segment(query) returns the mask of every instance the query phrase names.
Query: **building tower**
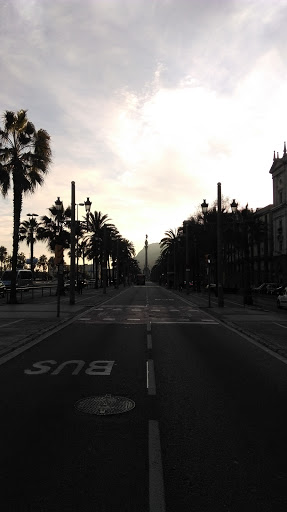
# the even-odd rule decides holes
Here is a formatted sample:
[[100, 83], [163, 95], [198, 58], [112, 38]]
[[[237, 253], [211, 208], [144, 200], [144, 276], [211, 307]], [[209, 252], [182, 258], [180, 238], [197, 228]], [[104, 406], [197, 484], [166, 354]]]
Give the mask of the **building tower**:
[[146, 235], [145, 246], [145, 259], [144, 274], [147, 279], [150, 277], [150, 271], [148, 265], [148, 235]]

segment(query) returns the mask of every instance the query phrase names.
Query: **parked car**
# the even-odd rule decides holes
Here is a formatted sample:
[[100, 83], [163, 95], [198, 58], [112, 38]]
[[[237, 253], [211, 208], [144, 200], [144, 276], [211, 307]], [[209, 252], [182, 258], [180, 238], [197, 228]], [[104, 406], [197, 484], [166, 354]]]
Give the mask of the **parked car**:
[[266, 288], [266, 293], [270, 295], [274, 295], [277, 288], [278, 288], [278, 284], [276, 283], [267, 283]]
[[287, 307], [287, 287], [285, 287], [280, 295], [278, 295], [277, 300], [277, 306], [278, 308]]
[[[70, 280], [66, 280], [68, 281], [65, 281], [64, 285], [64, 289], [68, 291], [70, 288]], [[85, 279], [81, 279], [82, 287], [83, 288], [85, 288], [87, 285], [87, 281]], [[75, 280], [75, 288], [76, 290], [78, 285], [77, 280]]]
[[286, 286], [287, 285], [281, 285], [277, 287], [275, 291], [274, 295], [278, 295], [277, 296], [281, 294], [282, 294], [282, 293], [284, 290]]
[[0, 280], [0, 297], [4, 297], [6, 293], [6, 288], [4, 283], [2, 283], [4, 282]]
[[252, 291], [256, 293], [263, 294], [267, 293], [268, 287], [272, 287], [271, 288], [275, 285], [276, 288], [278, 286], [274, 283], [262, 283], [262, 284], [258, 286], [253, 288]]

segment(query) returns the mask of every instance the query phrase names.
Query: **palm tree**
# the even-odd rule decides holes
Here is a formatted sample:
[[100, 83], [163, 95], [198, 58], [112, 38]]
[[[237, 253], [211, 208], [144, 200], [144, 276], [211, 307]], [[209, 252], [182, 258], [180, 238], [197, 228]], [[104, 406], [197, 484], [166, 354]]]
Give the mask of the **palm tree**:
[[41, 225], [39, 225], [37, 232], [37, 239], [46, 242], [48, 247], [51, 252], [55, 252], [55, 246], [58, 244], [62, 245], [64, 249], [68, 249], [70, 245], [70, 235], [71, 213], [71, 208], [69, 207], [65, 209], [63, 208], [59, 212], [56, 208], [54, 204], [49, 209], [51, 215], [41, 217]]
[[8, 193], [12, 182], [13, 185], [13, 241], [12, 264], [12, 274], [10, 300], [11, 303], [16, 303], [16, 279], [17, 257], [19, 242], [19, 232], [23, 198], [23, 194], [33, 193], [38, 185], [42, 185], [44, 181], [44, 176], [48, 171], [51, 160], [50, 137], [48, 133], [42, 129], [36, 131], [35, 126], [27, 119], [27, 110], [21, 110], [15, 113], [11, 111], [5, 111], [3, 117], [4, 125], [4, 129], [0, 129], [0, 185], [1, 193], [5, 197]]
[[34, 265], [34, 257], [33, 250], [34, 244], [38, 238], [38, 236], [37, 232], [39, 227], [39, 222], [38, 224], [37, 220], [33, 217], [28, 220], [23, 221], [20, 225], [19, 232], [19, 241], [26, 241], [27, 245], [32, 247], [31, 248], [31, 253], [30, 258], [31, 262], [30, 264], [31, 270], [33, 273]]
[[179, 234], [178, 229], [174, 230], [170, 229], [165, 232], [165, 237], [161, 239], [160, 244], [161, 249], [163, 257], [167, 259], [167, 271], [168, 273], [171, 266], [170, 261], [173, 260], [173, 285], [175, 288], [176, 282], [176, 255], [177, 243]]
[[110, 219], [109, 220], [108, 214], [103, 214], [99, 211], [100, 212], [95, 211], [94, 214], [89, 212], [89, 224], [88, 222], [89, 230], [84, 238], [87, 243], [87, 255], [90, 260], [92, 260], [95, 267], [95, 288], [99, 287], [98, 286], [98, 275], [99, 263], [102, 259], [104, 254], [105, 229], [111, 230], [116, 229], [114, 225], [109, 223]]
[[7, 258], [7, 253], [8, 255], [6, 247], [2, 246], [0, 246], [0, 255], [1, 269], [1, 273], [2, 275], [3, 268], [3, 264], [6, 258]]
[[41, 255], [37, 263], [37, 267], [42, 268], [42, 272], [46, 272], [46, 271], [48, 267], [48, 259], [46, 255]]

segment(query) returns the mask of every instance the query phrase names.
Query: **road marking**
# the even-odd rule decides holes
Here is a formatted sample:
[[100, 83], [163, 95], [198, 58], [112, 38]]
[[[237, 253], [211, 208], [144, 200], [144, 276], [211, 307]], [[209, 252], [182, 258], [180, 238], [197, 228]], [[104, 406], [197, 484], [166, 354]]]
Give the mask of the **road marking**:
[[19, 322], [23, 321], [25, 319], [19, 319], [2, 325], [0, 326], [1, 328], [6, 327]]
[[[98, 360], [88, 363], [82, 360], [70, 360], [62, 363], [49, 375], [58, 375], [65, 367], [69, 365], [73, 365], [73, 371], [70, 373], [73, 375], [78, 375], [87, 363], [88, 365], [85, 371], [86, 375], [110, 375], [115, 361], [103, 360]], [[27, 375], [42, 375], [48, 373], [52, 370], [52, 365], [57, 365], [58, 363], [54, 360], [46, 360], [42, 361], [39, 361], [33, 364], [31, 369], [25, 369], [24, 372]], [[74, 368], [75, 364], [77, 366]]]
[[107, 317], [102, 319], [105, 321], [115, 321], [115, 318]]
[[150, 351], [152, 348], [152, 337], [150, 333], [148, 333], [147, 336], [147, 347]]
[[279, 323], [275, 322], [272, 322], [275, 324], [283, 328], [287, 329], [287, 326], [285, 326]]
[[142, 319], [138, 318], [128, 318], [125, 320], [130, 321], [139, 321]]
[[154, 420], [149, 420], [149, 512], [165, 512], [166, 509], [165, 504], [165, 498], [163, 474], [161, 451], [160, 434], [158, 421]]
[[148, 394], [151, 395], [156, 395], [156, 385], [155, 380], [154, 363], [152, 359], [149, 359], [147, 362], [147, 384]]

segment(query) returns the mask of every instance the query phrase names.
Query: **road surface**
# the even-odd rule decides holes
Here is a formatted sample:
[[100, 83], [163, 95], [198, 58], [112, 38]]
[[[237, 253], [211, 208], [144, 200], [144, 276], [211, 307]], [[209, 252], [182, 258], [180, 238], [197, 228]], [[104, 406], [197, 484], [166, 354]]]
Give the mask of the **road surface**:
[[1, 358], [1, 511], [26, 512], [88, 511], [99, 512], [158, 512], [251, 511], [270, 512], [287, 510], [286, 427], [287, 368], [285, 359], [253, 343], [209, 316], [208, 312], [163, 288], [150, 285], [127, 288], [117, 296], [89, 309], [69, 325], [11, 359]]

